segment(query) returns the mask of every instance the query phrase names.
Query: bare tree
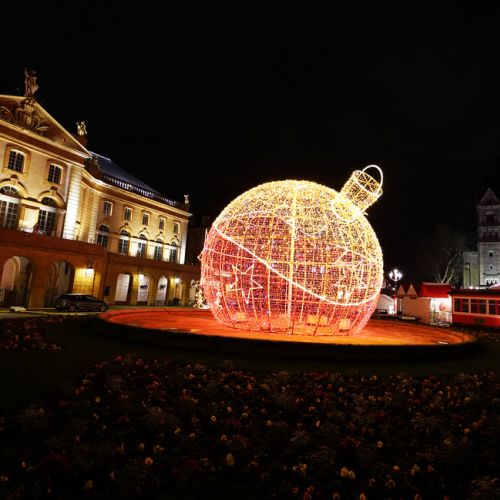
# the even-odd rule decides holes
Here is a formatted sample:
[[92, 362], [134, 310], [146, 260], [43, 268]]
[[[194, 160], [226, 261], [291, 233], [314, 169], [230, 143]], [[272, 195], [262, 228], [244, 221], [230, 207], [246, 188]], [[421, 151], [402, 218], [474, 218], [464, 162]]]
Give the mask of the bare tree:
[[463, 273], [462, 266], [462, 255], [468, 248], [466, 235], [462, 232], [452, 228], [442, 223], [438, 223], [434, 228], [432, 235], [422, 243], [418, 256], [418, 263], [424, 274], [435, 282], [457, 285], [461, 282]]

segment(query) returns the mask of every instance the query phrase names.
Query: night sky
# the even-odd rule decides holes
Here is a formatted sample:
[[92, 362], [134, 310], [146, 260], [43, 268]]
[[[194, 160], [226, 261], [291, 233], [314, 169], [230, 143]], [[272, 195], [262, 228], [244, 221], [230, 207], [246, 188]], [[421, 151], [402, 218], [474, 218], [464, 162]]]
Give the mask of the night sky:
[[448, 8], [438, 4], [427, 10], [417, 3], [412, 7], [379, 3], [336, 6], [336, 2], [305, 3], [301, 7], [265, 2], [258, 6], [241, 2], [182, 2], [175, 8], [166, 3], [167, 15], [157, 11], [159, 4], [145, 2], [128, 9], [116, 2], [91, 10], [82, 3], [45, 12], [43, 6], [30, 8], [29, 24], [15, 22], [24, 12], [8, 12], [0, 73], [0, 93], [23, 94], [25, 66], [38, 71], [38, 101], [68, 130], [75, 131], [75, 121], [86, 120], [90, 149], [108, 157], [167, 196], [180, 201], [189, 192], [193, 214], [216, 216], [234, 197], [259, 183], [286, 178], [306, 179], [340, 189], [353, 170], [377, 163], [385, 172], [384, 196], [367, 212], [382, 244], [386, 270], [398, 265], [409, 277], [416, 247], [427, 239], [438, 222], [471, 234], [475, 230], [475, 204], [489, 184], [500, 195], [500, 13], [498, 7]]

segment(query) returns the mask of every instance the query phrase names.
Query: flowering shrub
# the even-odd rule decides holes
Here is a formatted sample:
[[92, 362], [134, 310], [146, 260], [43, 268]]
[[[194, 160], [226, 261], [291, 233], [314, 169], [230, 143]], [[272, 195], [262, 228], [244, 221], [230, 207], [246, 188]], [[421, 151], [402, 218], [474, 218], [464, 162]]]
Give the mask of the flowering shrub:
[[47, 343], [43, 332], [43, 328], [46, 324], [60, 321], [62, 319], [48, 316], [42, 316], [40, 317], [33, 317], [27, 318], [21, 321], [18, 319], [8, 320], [10, 319], [4, 319], [0, 321], [0, 350], [30, 350], [34, 349], [43, 350], [56, 350], [61, 348], [57, 345]]
[[111, 361], [99, 363], [77, 384], [72, 397], [10, 414], [0, 420], [0, 497], [11, 499], [25, 497], [102, 498], [127, 497], [154, 498], [179, 486], [208, 476], [235, 483], [263, 498], [409, 498], [479, 498], [498, 493], [500, 430], [500, 378], [497, 372], [423, 378], [404, 375], [381, 377], [319, 372], [298, 374], [283, 372], [261, 373], [233, 369], [229, 366], [213, 368], [202, 365], [176, 364], [164, 361], [148, 361], [132, 356], [119, 356]]

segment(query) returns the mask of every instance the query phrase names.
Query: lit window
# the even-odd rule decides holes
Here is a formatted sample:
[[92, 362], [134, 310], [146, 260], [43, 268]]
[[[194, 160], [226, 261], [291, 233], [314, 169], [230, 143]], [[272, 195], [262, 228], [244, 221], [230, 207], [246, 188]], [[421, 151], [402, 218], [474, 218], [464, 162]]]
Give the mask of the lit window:
[[149, 215], [147, 213], [143, 213], [142, 216], [142, 225], [143, 225], [147, 226], [149, 223]]
[[173, 225], [173, 233], [177, 235], [178, 233], [179, 235], [180, 226], [179, 222], [174, 222]]
[[129, 221], [133, 220], [132, 219], [132, 209], [127, 207], [127, 208], [124, 209], [124, 220]]
[[108, 201], [104, 201], [103, 206], [103, 211], [104, 215], [109, 216], [111, 217], [113, 204], [112, 203]]
[[9, 154], [8, 166], [8, 170], [9, 169], [19, 172], [23, 172], [23, 170], [25, 159], [25, 154], [19, 151], [15, 150], [11, 150]]
[[129, 233], [123, 230], [120, 233], [119, 244], [118, 249], [118, 253], [121, 254], [127, 255], [128, 254], [129, 246]]
[[48, 181], [53, 183], [60, 184], [62, 176], [62, 168], [56, 165], [52, 164], [49, 166]]
[[109, 234], [109, 230], [107, 226], [103, 225], [99, 226], [99, 231], [97, 237], [97, 244], [102, 246], [105, 248], [107, 247], [108, 243]]
[[144, 235], [140, 235], [139, 238], [144, 241], [142, 241], [138, 242], [137, 251], [137, 257], [145, 257], [146, 253], [146, 249], [147, 245], [146, 238]]
[[165, 219], [161, 218], [159, 220], [159, 230], [164, 230], [165, 224]]

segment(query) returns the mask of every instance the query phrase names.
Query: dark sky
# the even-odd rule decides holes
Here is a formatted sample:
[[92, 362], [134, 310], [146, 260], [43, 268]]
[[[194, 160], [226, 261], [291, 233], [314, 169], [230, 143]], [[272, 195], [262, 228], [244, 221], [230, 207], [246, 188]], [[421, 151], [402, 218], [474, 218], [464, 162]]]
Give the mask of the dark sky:
[[165, 2], [166, 14], [159, 12], [159, 3], [135, 3], [131, 8], [112, 2], [95, 10], [81, 2], [51, 3], [51, 13], [42, 4], [30, 9], [29, 24], [15, 22], [24, 12], [5, 12], [3, 39], [10, 41], [0, 67], [0, 93], [22, 93], [25, 65], [38, 71], [38, 99], [45, 108], [72, 132], [78, 119], [87, 121], [90, 149], [110, 158], [161, 192], [179, 201], [189, 192], [194, 214], [216, 214], [237, 195], [262, 182], [288, 178], [308, 179], [340, 190], [352, 171], [374, 163], [380, 165], [385, 175], [384, 195], [369, 211], [369, 218], [381, 241], [387, 269], [397, 266], [410, 275], [412, 249], [428, 238], [437, 222], [469, 232], [475, 229], [475, 203], [487, 185], [500, 186], [500, 11], [494, 6], [447, 7], [441, 2], [431, 8], [382, 3], [336, 2], [306, 2], [302, 5], [270, 2], [181, 2], [175, 8]]

